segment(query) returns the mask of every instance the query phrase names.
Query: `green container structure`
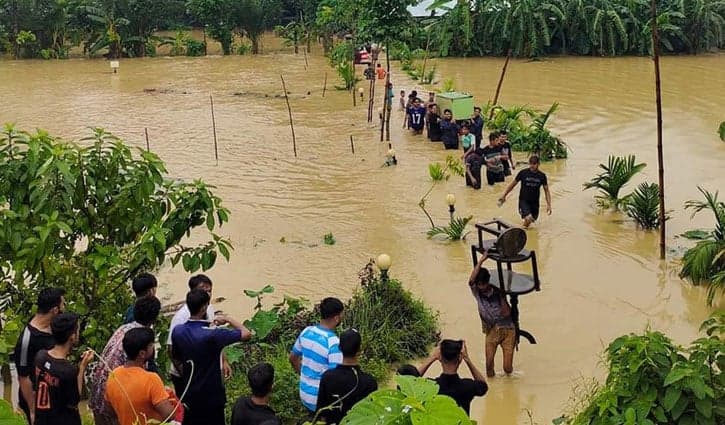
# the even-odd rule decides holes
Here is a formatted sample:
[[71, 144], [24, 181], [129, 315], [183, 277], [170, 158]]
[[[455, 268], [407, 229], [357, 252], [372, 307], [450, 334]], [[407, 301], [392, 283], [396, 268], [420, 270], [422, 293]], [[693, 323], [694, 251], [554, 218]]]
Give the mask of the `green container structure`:
[[452, 111], [454, 120], [459, 121], [468, 119], [473, 115], [474, 101], [473, 96], [467, 93], [453, 92], [449, 92], [445, 93], [439, 93], [436, 97], [436, 103], [438, 104], [438, 108], [441, 114], [445, 109], [449, 109]]

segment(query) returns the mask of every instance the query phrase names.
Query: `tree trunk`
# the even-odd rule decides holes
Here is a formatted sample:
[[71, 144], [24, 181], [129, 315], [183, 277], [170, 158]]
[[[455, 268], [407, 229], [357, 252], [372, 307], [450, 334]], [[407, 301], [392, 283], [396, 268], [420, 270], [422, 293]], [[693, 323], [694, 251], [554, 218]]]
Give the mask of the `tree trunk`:
[[660, 259], [664, 260], [666, 256], [666, 231], [664, 187], [664, 174], [662, 128], [663, 124], [662, 119], [661, 90], [661, 84], [659, 60], [659, 39], [656, 19], [657, 15], [656, 0], [652, 0], [651, 6], [652, 18], [652, 36], [654, 63], [655, 79], [656, 110], [657, 114], [657, 148], [659, 191], [659, 235]]
[[253, 55], [259, 54], [259, 36], [257, 35], [250, 37], [250, 38], [252, 45], [251, 49]]

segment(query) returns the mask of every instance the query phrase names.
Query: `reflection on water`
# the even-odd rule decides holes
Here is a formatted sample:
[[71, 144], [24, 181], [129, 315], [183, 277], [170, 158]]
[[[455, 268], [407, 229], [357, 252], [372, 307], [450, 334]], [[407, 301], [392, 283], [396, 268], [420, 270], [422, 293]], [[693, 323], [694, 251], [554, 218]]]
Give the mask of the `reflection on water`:
[[[378, 130], [366, 123], [366, 102], [354, 108], [349, 94], [331, 89], [336, 78], [320, 56], [312, 57], [306, 71], [302, 55], [271, 54], [258, 57], [160, 58], [122, 60], [119, 75], [110, 75], [106, 61], [92, 60], [0, 62], [0, 87], [6, 101], [0, 104], [0, 120], [28, 128], [41, 127], [70, 139], [87, 134], [86, 126], [102, 126], [141, 148], [144, 128], [148, 128], [151, 146], [168, 164], [172, 176], [184, 179], [203, 178], [215, 186], [232, 213], [231, 222], [221, 230], [235, 245], [231, 262], [214, 268], [215, 295], [228, 298], [222, 309], [243, 316], [250, 315], [252, 303], [243, 296], [242, 289], [272, 284], [281, 292], [318, 299], [324, 295], [347, 296], [356, 285], [356, 274], [369, 258], [386, 251], [394, 258], [391, 273], [441, 311], [444, 336], [469, 339], [475, 361], [483, 366], [483, 342], [475, 306], [465, 285], [471, 268], [468, 243], [439, 244], [426, 239], [427, 220], [416, 205], [428, 186], [427, 163], [447, 156], [439, 145], [402, 133], [400, 112], [395, 112], [391, 126], [400, 165], [381, 168], [388, 145], [377, 141]], [[489, 395], [473, 403], [472, 416], [484, 424], [528, 423], [526, 409], [542, 424], [559, 415], [575, 379], [601, 374], [596, 368], [602, 348], [616, 336], [650, 327], [665, 330], [679, 342], [691, 340], [705, 314], [702, 290], [684, 285], [676, 278], [676, 264], [659, 264], [656, 234], [639, 232], [619, 214], [597, 212], [591, 191], [582, 192], [581, 186], [610, 155], [634, 154], [649, 165], [630, 187], [643, 180], [656, 181], [655, 130], [651, 62], [645, 58], [555, 58], [539, 62], [512, 61], [501, 93], [502, 104], [525, 103], [544, 109], [557, 100], [561, 108], [550, 124], [571, 146], [571, 159], [541, 166], [550, 177], [554, 214], [529, 231], [529, 246], [537, 250], [543, 291], [520, 298], [522, 325], [537, 337], [538, 345], [523, 344], [515, 357], [516, 378], [493, 378]], [[696, 184], [713, 190], [721, 187], [725, 145], [716, 140], [715, 131], [725, 112], [725, 55], [662, 58], [668, 208], [674, 209], [667, 232], [671, 237], [689, 228], [709, 225], [707, 216], [691, 220], [681, 207], [685, 200], [697, 197]], [[462, 179], [455, 178], [434, 190], [428, 203], [436, 221], [446, 221], [445, 193], [455, 193], [458, 212], [482, 221], [495, 217], [516, 220], [515, 201], [498, 208], [495, 201], [504, 188], [467, 190]], [[458, 88], [472, 93], [481, 104], [493, 96], [502, 59], [457, 59], [436, 61], [441, 79], [453, 77]], [[293, 158], [286, 107], [281, 97], [280, 72], [286, 76], [295, 123], [300, 158]], [[186, 288], [184, 272], [164, 270], [162, 295], [178, 299]], [[220, 158], [218, 167], [214, 162], [208, 94], [214, 94]], [[417, 88], [395, 71], [395, 90]], [[338, 243], [333, 246], [322, 245], [322, 236], [332, 231]], [[349, 136], [356, 138], [355, 156], [350, 153]], [[321, 92], [326, 72], [329, 80], [325, 98]]]

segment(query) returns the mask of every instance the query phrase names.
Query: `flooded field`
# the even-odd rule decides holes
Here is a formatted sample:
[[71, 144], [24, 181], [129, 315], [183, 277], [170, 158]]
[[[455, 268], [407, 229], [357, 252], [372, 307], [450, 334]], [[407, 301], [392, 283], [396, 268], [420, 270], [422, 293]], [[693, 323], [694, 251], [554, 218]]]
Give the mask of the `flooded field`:
[[[471, 267], [470, 242], [438, 243], [425, 237], [429, 223], [416, 204], [430, 184], [426, 165], [446, 158], [442, 146], [401, 130], [402, 113], [395, 110], [390, 127], [400, 165], [381, 168], [388, 145], [379, 141], [379, 132], [366, 122], [367, 101], [354, 107], [349, 93], [333, 89], [338, 79], [321, 56], [310, 57], [307, 70], [302, 55], [273, 54], [256, 57], [154, 58], [121, 61], [120, 74], [112, 75], [106, 60], [0, 61], [0, 122], [14, 122], [23, 129], [41, 128], [70, 139], [88, 135], [87, 127], [103, 127], [139, 147], [145, 146], [144, 128], [148, 129], [151, 148], [165, 160], [172, 176], [182, 179], [202, 178], [214, 185], [232, 214], [230, 223], [220, 231], [236, 245], [230, 263], [219, 263], [210, 274], [215, 282], [215, 295], [228, 298], [221, 308], [242, 317], [249, 316], [253, 305], [241, 290], [273, 284], [279, 297], [284, 293], [316, 300], [327, 295], [348, 296], [357, 284], [357, 272], [371, 258], [384, 251], [394, 259], [391, 274], [440, 311], [444, 337], [468, 339], [475, 362], [483, 366], [483, 341], [475, 304], [466, 286]], [[529, 424], [527, 410], [538, 424], [548, 423], [564, 409], [573, 385], [584, 377], [599, 376], [600, 353], [611, 339], [625, 333], [642, 331], [646, 326], [665, 331], [679, 342], [691, 341], [707, 312], [703, 291], [677, 279], [676, 251], [686, 243], [674, 236], [688, 229], [711, 225], [707, 215], [691, 220], [682, 203], [698, 197], [697, 184], [714, 191], [725, 188], [725, 144], [716, 139], [716, 127], [725, 117], [725, 55], [690, 57], [666, 57], [662, 60], [667, 208], [672, 210], [668, 228], [669, 261], [659, 262], [657, 234], [639, 231], [621, 215], [596, 211], [592, 191], [582, 192], [582, 183], [591, 178], [608, 155], [634, 154], [649, 165], [631, 184], [630, 189], [643, 180], [656, 182], [654, 95], [651, 60], [644, 58], [553, 58], [539, 62], [511, 61], [500, 101], [503, 105], [528, 104], [543, 110], [556, 100], [561, 105], [550, 126], [570, 145], [570, 159], [542, 165], [552, 189], [553, 213], [529, 232], [529, 247], [537, 251], [543, 291], [521, 297], [521, 325], [535, 335], [540, 344], [523, 343], [515, 358], [516, 376], [493, 378], [488, 396], [473, 402], [472, 417], [484, 424]], [[458, 213], [482, 222], [496, 216], [518, 222], [514, 202], [495, 206], [503, 187], [468, 190], [460, 177], [435, 188], [427, 205], [439, 224], [447, 219], [446, 193], [456, 194]], [[497, 59], [453, 59], [437, 61], [439, 78], [454, 78], [458, 90], [471, 92], [480, 104], [492, 98], [503, 60]], [[187, 275], [179, 271], [163, 270], [161, 296], [177, 301], [185, 293]], [[280, 73], [287, 82], [295, 124], [299, 157], [293, 157], [286, 106], [281, 94]], [[209, 94], [214, 96], [219, 144], [219, 164], [214, 161]], [[395, 92], [417, 87], [394, 69]], [[323, 235], [332, 231], [338, 243], [332, 246], [322, 244]], [[355, 156], [350, 152], [350, 135], [355, 138]], [[326, 96], [321, 95], [326, 72], [328, 81]]]

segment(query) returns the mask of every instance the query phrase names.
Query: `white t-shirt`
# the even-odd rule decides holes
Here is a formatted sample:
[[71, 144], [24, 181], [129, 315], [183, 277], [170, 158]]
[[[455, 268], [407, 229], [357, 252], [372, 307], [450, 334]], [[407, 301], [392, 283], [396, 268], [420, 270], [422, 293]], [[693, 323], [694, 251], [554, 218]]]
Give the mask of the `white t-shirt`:
[[[186, 323], [190, 319], [191, 315], [187, 305], [185, 303], [174, 315], [171, 321], [167, 341], [167, 345], [172, 345], [172, 334], [175, 327], [182, 324]], [[207, 320], [212, 321], [216, 315], [216, 311], [212, 305], [210, 304], [207, 309]]]

